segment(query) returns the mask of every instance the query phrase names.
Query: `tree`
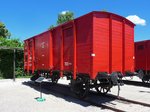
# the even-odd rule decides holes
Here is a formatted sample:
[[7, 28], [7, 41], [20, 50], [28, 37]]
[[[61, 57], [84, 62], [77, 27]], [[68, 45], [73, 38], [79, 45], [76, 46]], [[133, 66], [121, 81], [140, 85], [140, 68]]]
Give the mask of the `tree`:
[[7, 47], [23, 47], [23, 43], [18, 39], [8, 39], [0, 37], [0, 46]]
[[[18, 39], [9, 39], [1, 37], [0, 36], [0, 77], [7, 78], [12, 78], [13, 76], [13, 60], [14, 54], [13, 49], [9, 49], [10, 48], [23, 48], [23, 42]], [[22, 76], [23, 74], [23, 51], [21, 50], [16, 50], [16, 62], [15, 60], [16, 64], [16, 68], [15, 72], [16, 76], [20, 76], [18, 75]], [[3, 49], [1, 49], [1, 47], [7, 48], [8, 46], [8, 49]]]
[[56, 26], [52, 25], [48, 28], [50, 30], [54, 28]]
[[[70, 11], [65, 11], [61, 12], [59, 15], [58, 13], [57, 25], [58, 25], [62, 24], [66, 22], [74, 19], [74, 13]], [[55, 25], [51, 25], [48, 29], [50, 30], [51, 29], [55, 27]]]
[[6, 27], [1, 21], [0, 23], [0, 37], [5, 38], [9, 38], [11, 35], [7, 28]]
[[74, 13], [70, 11], [63, 11], [62, 13], [58, 14], [58, 16], [57, 25], [61, 24], [74, 19]]

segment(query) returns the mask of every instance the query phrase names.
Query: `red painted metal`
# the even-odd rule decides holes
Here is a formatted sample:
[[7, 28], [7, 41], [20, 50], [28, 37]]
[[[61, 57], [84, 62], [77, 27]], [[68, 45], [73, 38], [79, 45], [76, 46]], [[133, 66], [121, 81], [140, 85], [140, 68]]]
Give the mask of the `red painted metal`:
[[135, 69], [138, 70], [142, 69], [143, 70], [147, 72], [148, 71], [150, 71], [150, 40], [144, 40], [146, 41], [135, 42]]
[[95, 77], [95, 75], [99, 70], [99, 72], [103, 72], [105, 71], [109, 73], [117, 71], [119, 71], [123, 73], [125, 73], [125, 71], [134, 71], [134, 58], [133, 60], [134, 54], [134, 24], [133, 24], [124, 18], [121, 17], [117, 15], [105, 13], [105, 12], [100, 14], [97, 12], [95, 13], [94, 14], [94, 52], [96, 55], [94, 58], [94, 72], [93, 77]]
[[62, 72], [64, 68], [64, 35], [62, 27], [61, 29], [61, 60], [60, 58], [61, 62], [61, 66], [60, 71], [61, 69], [61, 74], [60, 74], [62, 78], [63, 74], [63, 72]]
[[94, 60], [92, 56], [91, 55], [93, 52], [94, 54], [93, 47], [94, 43], [92, 42], [94, 42], [93, 37], [93, 26], [94, 28], [93, 24], [94, 20], [93, 22], [93, 15], [94, 14], [90, 13], [75, 20], [76, 30], [76, 36], [77, 34], [76, 42], [77, 46], [76, 44], [76, 50], [77, 56], [76, 54], [77, 61], [75, 62], [77, 62], [76, 66], [77, 64], [77, 69], [76, 69], [78, 73], [90, 74], [91, 78], [93, 74], [93, 69], [94, 67], [93, 62]]
[[111, 56], [112, 52], [112, 19], [110, 14], [109, 21], [109, 73], [113, 72], [112, 71], [112, 66], [111, 68], [112, 64], [112, 54]]
[[35, 58], [34, 53], [34, 39], [29, 39], [31, 40], [27, 40], [25, 41], [24, 52], [24, 67], [27, 72], [32, 71], [30, 72], [34, 73], [34, 68], [35, 70], [34, 63], [34, 56]]
[[61, 52], [62, 47], [61, 49], [62, 34], [62, 28], [60, 27], [58, 27], [52, 30], [52, 32], [53, 36], [52, 34], [53, 38], [52, 36], [53, 40], [53, 70], [60, 70], [61, 68], [61, 62], [63, 64], [61, 61], [61, 54], [62, 50]]
[[32, 43], [32, 73], [34, 73], [35, 68], [34, 63], [35, 65], [35, 55], [34, 57], [35, 52], [34, 47], [35, 49], [35, 43], [33, 38]]
[[75, 21], [73, 21], [73, 28], [74, 42], [74, 59], [73, 72], [73, 79], [76, 79], [76, 68], [77, 70], [76, 65], [76, 59], [77, 61], [76, 54], [76, 41], [77, 37], [76, 32], [77, 34], [76, 30]]
[[[124, 48], [123, 43], [123, 38], [122, 33], [123, 35], [122, 28], [123, 30], [122, 25], [123, 21], [122, 19], [115, 16], [113, 16], [112, 19], [112, 47], [111, 45], [112, 49], [112, 54], [111, 54], [112, 56], [112, 60], [111, 58], [112, 62], [112, 67], [111, 65], [112, 69], [112, 72], [116, 71], [120, 71], [123, 72], [122, 70], [123, 66], [122, 59], [123, 61], [122, 57]], [[128, 69], [131, 70], [131, 69], [132, 68]], [[132, 56], [133, 58], [133, 55]]]
[[148, 48], [147, 57], [147, 69], [150, 70], [150, 41], [146, 42], [148, 43], [148, 47], [146, 48]]
[[[25, 41], [25, 42], [33, 39], [35, 42], [35, 49], [34, 47], [35, 52], [33, 53], [35, 57], [35, 70], [50, 70], [69, 71], [73, 73], [73, 78], [76, 79], [76, 73], [83, 73], [89, 75], [91, 79], [95, 78], [98, 72], [106, 72], [111, 73], [115, 71], [119, 71], [123, 73], [126, 71], [133, 71], [134, 63], [134, 24], [125, 18], [115, 14], [107, 12], [97, 12], [95, 11], [80, 17], [72, 21], [63, 24], [58, 26], [53, 29], [31, 38]], [[45, 46], [46, 47], [42, 48], [43, 41]], [[61, 71], [61, 77], [63, 74]], [[44, 55], [44, 58], [41, 56]], [[34, 62], [34, 57], [33, 60]]]
[[112, 60], [111, 60], [112, 55], [111, 55], [112, 50], [111, 46], [112, 42], [111, 36], [112, 38], [112, 30], [111, 32], [112, 28], [111, 28], [112, 26], [111, 21], [112, 21], [110, 17], [111, 16], [113, 15], [109, 14], [103, 13], [100, 14], [96, 13], [94, 14], [93, 33], [93, 47], [94, 51], [92, 52], [96, 55], [92, 58], [94, 58], [93, 63], [94, 68], [93, 69], [93, 78], [97, 75], [94, 75], [98, 72], [106, 72], [110, 73], [112, 70], [111, 66], [112, 64]]
[[50, 32], [49, 31], [45, 32], [33, 38], [31, 38], [35, 40], [35, 69], [39, 70], [37, 69], [49, 70], [51, 69], [50, 62], [49, 64], [50, 60], [50, 51], [51, 47], [50, 42]]
[[[66, 28], [63, 30], [64, 36], [64, 70], [69, 71], [71, 70], [74, 71], [74, 55], [75, 57], [74, 52], [74, 31], [73, 27], [74, 29], [73, 25], [69, 25], [69, 24], [63, 28]], [[71, 24], [73, 24], [72, 22]]]
[[50, 66], [49, 64], [51, 70], [52, 68], [53, 70], [53, 43], [52, 32], [50, 32], [50, 42], [49, 40], [50, 50], [49, 48], [50, 52], [49, 50], [50, 54], [50, 58], [49, 62]]
[[28, 41], [28, 46], [29, 50], [28, 48], [29, 55], [29, 59], [28, 57], [29, 63], [28, 62], [29, 65], [28, 69], [31, 71], [32, 71], [32, 49], [33, 47], [32, 42], [33, 40], [32, 39]]
[[123, 47], [122, 52], [122, 71], [124, 74], [125, 64], [125, 20], [123, 20], [122, 25], [122, 49]]
[[28, 71], [27, 70], [28, 64], [28, 59], [27, 61], [28, 57], [28, 52], [27, 48], [28, 50], [27, 45], [27, 41], [25, 41], [24, 44], [24, 70]]
[[134, 71], [134, 67], [135, 68], [133, 64], [134, 62], [134, 54], [133, 50], [134, 48], [134, 44], [131, 42], [134, 42], [134, 38], [131, 37], [134, 37], [134, 30], [132, 26], [126, 21], [125, 28], [125, 70], [128, 70], [133, 69], [130, 71]]
[[29, 74], [29, 56], [30, 58], [29, 49], [29, 41], [27, 39], [27, 55], [28, 53], [27, 58], [27, 71]]

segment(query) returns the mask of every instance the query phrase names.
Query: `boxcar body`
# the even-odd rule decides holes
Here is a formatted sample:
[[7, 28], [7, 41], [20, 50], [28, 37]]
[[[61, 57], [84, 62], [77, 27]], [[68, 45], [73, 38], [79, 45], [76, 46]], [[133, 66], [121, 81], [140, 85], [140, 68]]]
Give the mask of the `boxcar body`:
[[50, 30], [35, 36], [26, 40], [25, 41], [25, 71], [32, 72], [37, 71], [43, 73], [55, 72], [55, 71], [59, 72], [60, 76], [67, 76], [75, 80], [78, 76], [78, 75], [87, 77], [91, 80], [94, 80], [102, 73], [110, 74], [114, 72], [118, 72], [124, 74], [129, 71], [132, 72], [134, 71], [134, 24], [125, 18], [115, 14], [107, 12], [102, 12], [94, 11], [78, 18], [58, 26]]
[[150, 72], [150, 40], [147, 40], [143, 41], [135, 42], [135, 67], [136, 71], [141, 70], [143, 70], [145, 74], [149, 74]]

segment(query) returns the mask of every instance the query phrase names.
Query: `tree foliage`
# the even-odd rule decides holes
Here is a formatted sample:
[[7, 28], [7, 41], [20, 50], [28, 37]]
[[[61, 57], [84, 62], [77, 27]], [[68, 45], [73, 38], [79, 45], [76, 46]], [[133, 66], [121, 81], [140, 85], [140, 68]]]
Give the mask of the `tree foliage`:
[[18, 39], [9, 39], [0, 37], [0, 46], [7, 47], [23, 47], [23, 43]]
[[58, 13], [58, 18], [57, 23], [58, 25], [66, 22], [74, 19], [74, 13], [69, 11], [64, 11], [66, 12], [63, 12], [59, 14]]
[[52, 25], [48, 28], [50, 30], [54, 28], [56, 26]]
[[[13, 65], [14, 53], [12, 49], [0, 49], [0, 77], [5, 78], [12, 78], [13, 76]], [[0, 22], [0, 47], [18, 48], [22, 48], [23, 46], [23, 42], [22, 42], [18, 39], [13, 39], [15, 38], [10, 39], [10, 37], [9, 39], [10, 35], [9, 31], [6, 28], [4, 24]], [[23, 75], [23, 51], [21, 50], [16, 50], [16, 68], [15, 72], [16, 76]]]
[[[13, 61], [14, 57], [13, 50], [9, 49], [8, 50], [6, 49], [0, 49], [0, 77], [7, 78], [12, 78], [13, 76]], [[16, 48], [23, 47], [23, 43], [18, 39], [9, 39], [1, 37], [0, 38], [0, 47], [7, 47], [14, 48], [14, 47]], [[23, 51], [17, 50], [16, 53], [16, 76], [23, 75]]]
[[[74, 13], [70, 11], [63, 11], [62, 13], [58, 14], [57, 23], [56, 22], [57, 25], [56, 26], [64, 23], [74, 19]], [[55, 25], [51, 25], [48, 29], [50, 30], [51, 29], [55, 27]]]
[[11, 50], [0, 50], [0, 77], [7, 78], [12, 78], [13, 76], [13, 51]]
[[6, 27], [1, 21], [0, 23], [0, 37], [5, 38], [9, 38], [11, 35], [7, 28]]
[[[12, 78], [13, 76], [13, 64], [14, 54], [13, 50], [9, 49], [11, 50], [7, 49], [9, 50], [4, 49], [0, 49], [0, 77], [5, 78]], [[22, 76], [24, 75], [23, 68], [23, 51], [17, 50], [16, 51], [16, 58], [15, 62], [16, 64], [16, 68], [15, 73], [16, 77], [18, 76]]]

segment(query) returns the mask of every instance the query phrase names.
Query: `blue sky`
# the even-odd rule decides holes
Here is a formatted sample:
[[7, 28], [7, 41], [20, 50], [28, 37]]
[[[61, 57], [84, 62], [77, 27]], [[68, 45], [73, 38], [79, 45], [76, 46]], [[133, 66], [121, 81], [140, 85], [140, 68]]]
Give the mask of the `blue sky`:
[[12, 34], [12, 38], [16, 37], [21, 39], [22, 40], [26, 39], [42, 32], [46, 30], [51, 25], [56, 23], [57, 15], [63, 11], [70, 11], [74, 12], [76, 18], [87, 13], [95, 10], [97, 11], [106, 10], [120, 15], [126, 17], [128, 16], [136, 22], [137, 24], [135, 28], [135, 41], [150, 39], [150, 12], [149, 14], [150, 6], [150, 0], [0, 0], [0, 6], [1, 4], [0, 11], [0, 21], [1, 21], [5, 24]]

